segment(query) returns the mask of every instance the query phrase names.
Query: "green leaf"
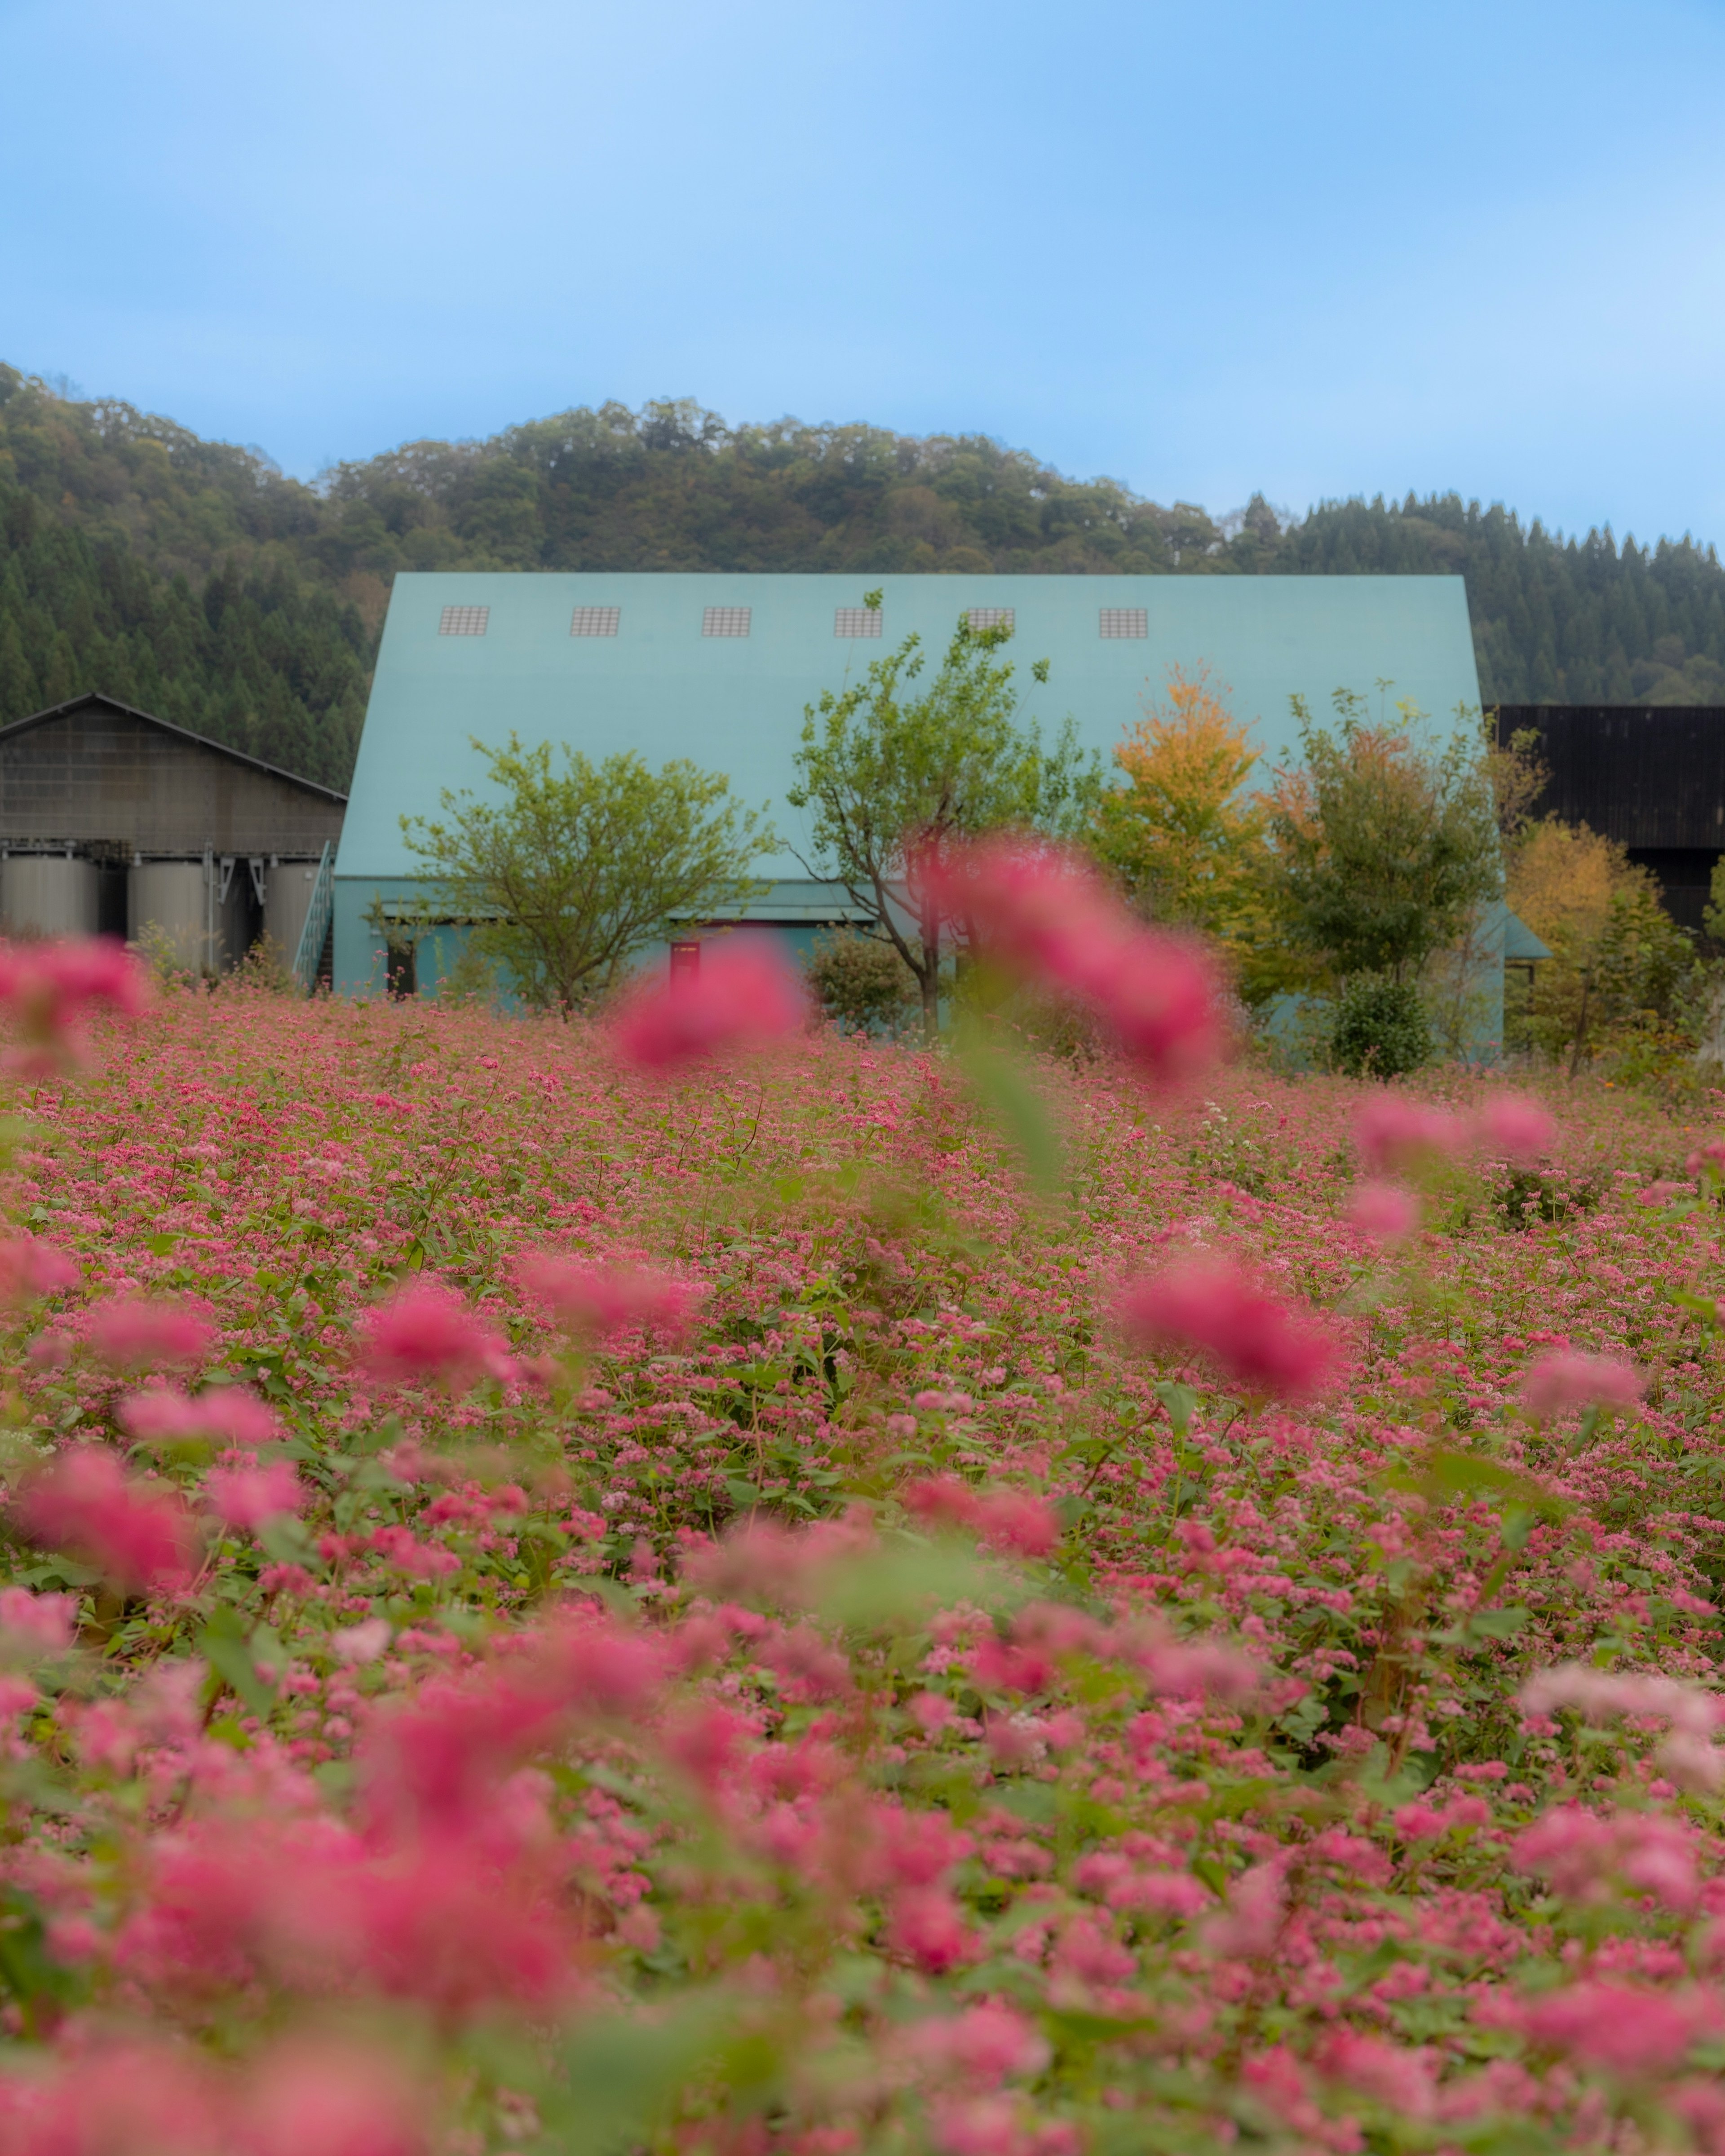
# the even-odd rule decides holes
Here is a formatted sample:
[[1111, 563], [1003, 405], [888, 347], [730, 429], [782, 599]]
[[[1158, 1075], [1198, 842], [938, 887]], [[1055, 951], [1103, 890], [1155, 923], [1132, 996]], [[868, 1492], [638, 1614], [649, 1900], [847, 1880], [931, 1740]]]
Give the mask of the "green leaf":
[[1520, 1633], [1531, 1620], [1531, 1612], [1524, 1607], [1512, 1607], [1472, 1612], [1467, 1619], [1467, 1630], [1470, 1635], [1495, 1640], [1510, 1640]]
[[564, 2087], [548, 2103], [549, 2090], [540, 2097], [540, 2109], [554, 2129], [559, 2156], [607, 2156], [651, 2140], [692, 2078], [715, 2065], [722, 2053], [733, 2005], [711, 1995], [700, 1995], [650, 2020], [598, 2015], [585, 2019], [562, 2051]]
[[984, 1607], [1019, 1597], [1014, 1584], [999, 1568], [983, 1564], [966, 1546], [950, 1541], [925, 1543], [908, 1538], [885, 1543], [865, 1554], [833, 1564], [820, 1578], [817, 1608], [828, 1622], [865, 1630], [920, 1619], [936, 1609], [969, 1600]]
[[1158, 1381], [1152, 1389], [1168, 1414], [1176, 1438], [1183, 1440], [1199, 1402], [1199, 1395], [1192, 1388], [1174, 1380]]
[[957, 1059], [978, 1100], [1014, 1150], [1034, 1187], [1044, 1195], [1053, 1195], [1064, 1187], [1065, 1173], [1064, 1147], [1041, 1096], [1020, 1060], [973, 1036], [962, 1041]]
[[265, 1719], [274, 1704], [275, 1686], [259, 1674], [256, 1653], [236, 1611], [229, 1604], [218, 1604], [197, 1639], [197, 1650], [254, 1714]]
[[1476, 1452], [1438, 1451], [1427, 1454], [1416, 1471], [1394, 1470], [1382, 1478], [1388, 1487], [1414, 1491], [1435, 1503], [1449, 1502], [1461, 1497], [1484, 1497], [1510, 1500], [1515, 1505], [1548, 1517], [1561, 1516], [1574, 1508], [1547, 1491], [1535, 1478]]

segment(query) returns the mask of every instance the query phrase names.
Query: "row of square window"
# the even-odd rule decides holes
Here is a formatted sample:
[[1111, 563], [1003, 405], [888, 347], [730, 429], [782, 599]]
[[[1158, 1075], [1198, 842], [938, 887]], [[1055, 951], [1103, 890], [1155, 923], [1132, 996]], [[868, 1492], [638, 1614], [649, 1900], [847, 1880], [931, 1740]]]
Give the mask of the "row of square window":
[[[572, 610], [570, 629], [571, 636], [612, 638], [619, 635], [621, 608], [615, 606], [578, 606]], [[1146, 639], [1148, 634], [1146, 608], [1105, 608], [1099, 610], [1099, 634], [1102, 639]], [[709, 607], [703, 612], [702, 634], [706, 637], [746, 638], [751, 634], [751, 607]], [[488, 630], [490, 607], [452, 605], [442, 608], [439, 632], [441, 635], [484, 636]], [[839, 607], [834, 612], [834, 636], [840, 639], [880, 638], [883, 616], [879, 609]], [[1010, 633], [1015, 626], [1015, 609], [1006, 608], [972, 608], [966, 613], [973, 630], [1004, 627]]]

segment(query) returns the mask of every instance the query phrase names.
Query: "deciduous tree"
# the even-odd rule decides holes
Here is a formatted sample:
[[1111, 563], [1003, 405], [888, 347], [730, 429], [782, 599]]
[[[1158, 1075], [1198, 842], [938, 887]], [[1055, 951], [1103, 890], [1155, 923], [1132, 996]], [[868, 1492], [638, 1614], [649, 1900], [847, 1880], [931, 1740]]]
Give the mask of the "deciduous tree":
[[612, 986], [643, 946], [667, 935], [680, 921], [725, 912], [759, 890], [752, 865], [776, 843], [769, 827], [731, 798], [727, 778], [676, 758], [655, 773], [634, 752], [613, 755], [597, 764], [566, 745], [558, 768], [549, 743], [524, 748], [513, 733], [501, 749], [472, 744], [485, 762], [493, 796], [444, 791], [440, 820], [403, 818], [403, 835], [421, 864], [424, 917], [471, 921], [473, 947], [500, 965], [516, 993], [531, 1005], [568, 1013]]
[[1334, 727], [1318, 725], [1301, 698], [1292, 699], [1304, 757], [1301, 767], [1278, 774], [1269, 822], [1288, 930], [1296, 942], [1323, 958], [1339, 978], [1369, 972], [1399, 980], [1411, 979], [1430, 955], [1455, 942], [1479, 906], [1502, 891], [1499, 839], [1491, 790], [1475, 742], [1459, 732], [1440, 747], [1429, 747], [1417, 737], [1420, 714], [1409, 706], [1399, 706], [1399, 726], [1369, 725], [1359, 697], [1338, 690]]
[[[974, 628], [962, 616], [939, 667], [923, 685], [926, 653], [916, 634], [869, 666], [861, 680], [807, 706], [791, 804], [811, 814], [813, 871], [839, 880], [873, 932], [888, 941], [917, 981], [927, 1037], [935, 1038], [947, 921], [930, 880], [914, 878], [918, 858], [937, 855], [951, 840], [1009, 826], [1065, 836], [1084, 825], [1101, 783], [1095, 759], [1081, 752], [1070, 719], [1047, 750], [1036, 725], [1020, 725], [1014, 666], [1000, 654], [1012, 632], [1004, 625]], [[1047, 662], [1035, 661], [1030, 671], [1039, 683], [1047, 680]], [[873, 592], [864, 603], [878, 608], [881, 594]]]

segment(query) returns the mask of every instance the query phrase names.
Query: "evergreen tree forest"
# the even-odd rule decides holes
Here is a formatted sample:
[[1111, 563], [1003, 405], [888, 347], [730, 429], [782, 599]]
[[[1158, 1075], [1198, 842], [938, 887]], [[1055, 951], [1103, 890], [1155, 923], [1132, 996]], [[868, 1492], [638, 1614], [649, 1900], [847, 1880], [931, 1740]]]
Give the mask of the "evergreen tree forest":
[[311, 485], [285, 477], [262, 451], [213, 442], [116, 401], [85, 401], [0, 365], [0, 723], [94, 688], [326, 783], [344, 785], [351, 771], [377, 634], [396, 570], [448, 568], [1230, 574], [1458, 573], [1465, 577], [1486, 701], [1725, 702], [1725, 572], [1712, 547], [1666, 540], [1645, 547], [1597, 530], [1578, 541], [1455, 495], [1326, 503], [1296, 519], [1263, 501], [1221, 518], [1188, 503], [1161, 507], [1109, 479], [1079, 482], [983, 436], [906, 437], [867, 425], [729, 425], [690, 401], [577, 409], [472, 443], [421, 442], [328, 471]]

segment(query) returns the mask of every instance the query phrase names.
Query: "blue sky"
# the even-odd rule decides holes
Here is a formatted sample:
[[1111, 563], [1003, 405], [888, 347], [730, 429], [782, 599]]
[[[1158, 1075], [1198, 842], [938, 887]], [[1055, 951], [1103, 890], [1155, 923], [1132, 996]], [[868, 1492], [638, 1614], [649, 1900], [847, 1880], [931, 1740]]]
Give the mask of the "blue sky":
[[1453, 487], [1564, 526], [1725, 538], [1725, 163], [1717, 147], [1725, 77], [1725, 5], [1681, 0], [1337, 2], [875, 0], [870, 6], [430, 0], [0, 0], [0, 358], [266, 449], [298, 474], [424, 436], [473, 436], [578, 403], [689, 394], [734, 419], [865, 419], [908, 432], [985, 431], [1081, 476], [1110, 473], [1154, 498], [1235, 509], [1256, 488], [1296, 511], [1325, 495]]

